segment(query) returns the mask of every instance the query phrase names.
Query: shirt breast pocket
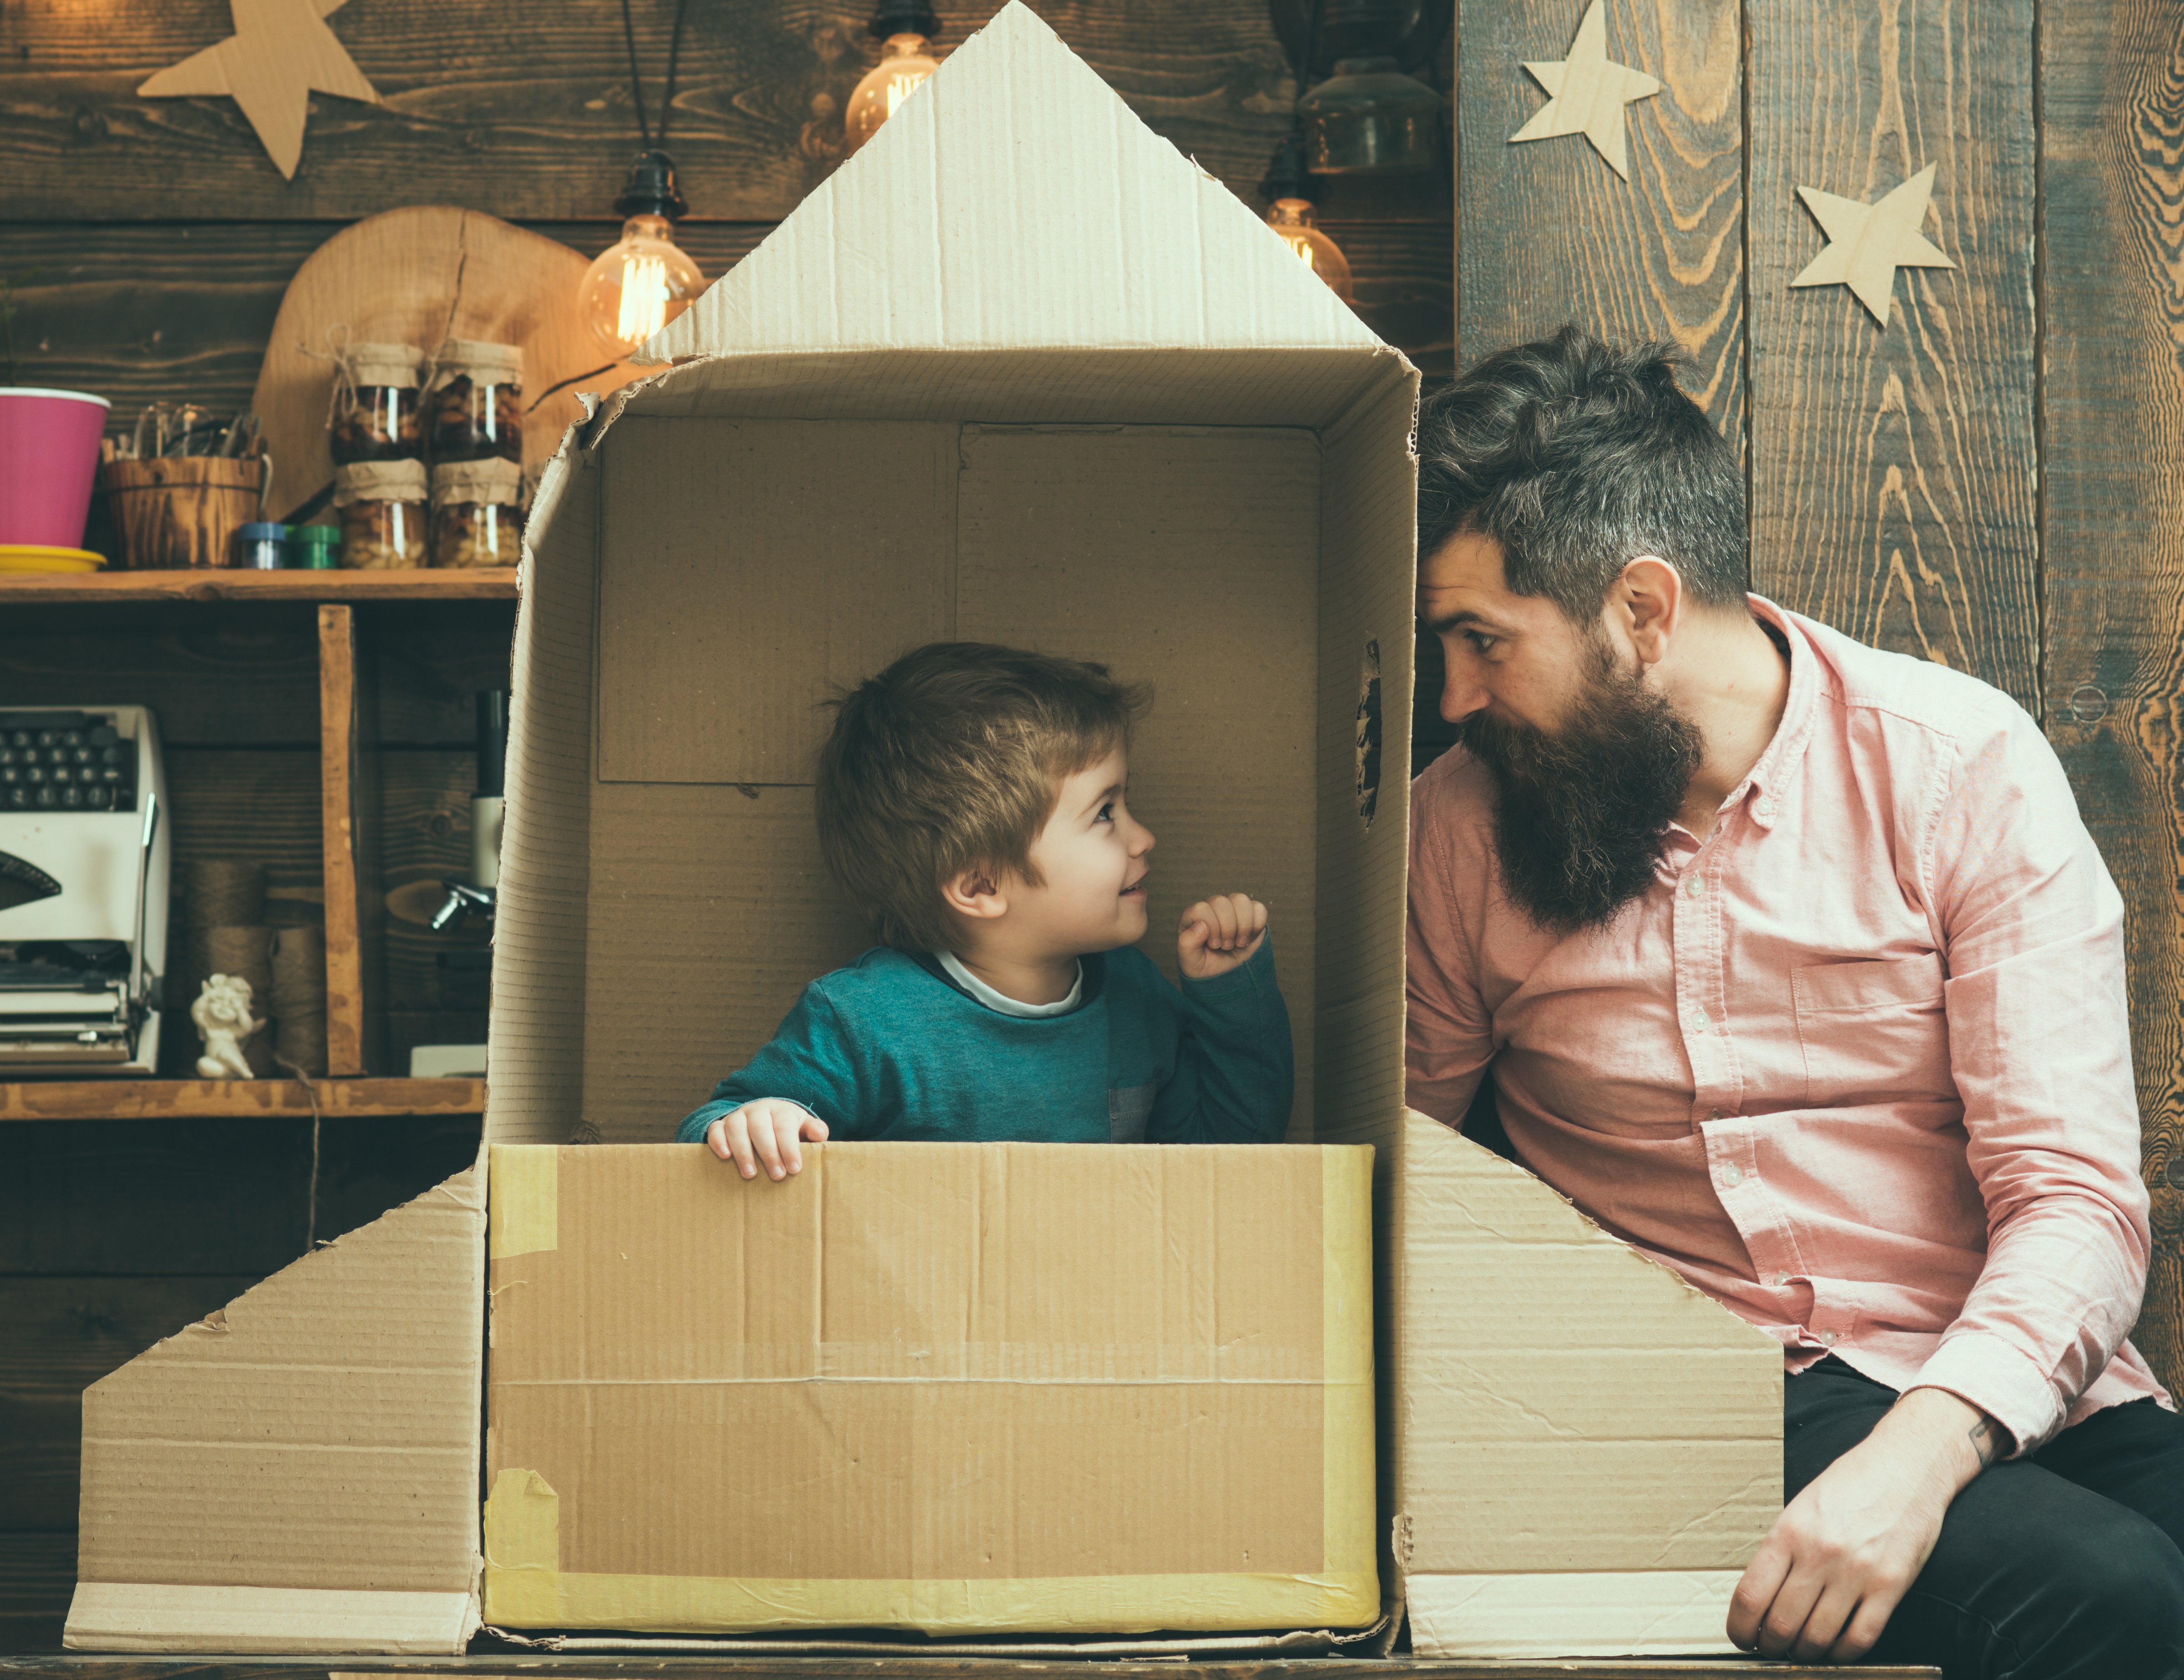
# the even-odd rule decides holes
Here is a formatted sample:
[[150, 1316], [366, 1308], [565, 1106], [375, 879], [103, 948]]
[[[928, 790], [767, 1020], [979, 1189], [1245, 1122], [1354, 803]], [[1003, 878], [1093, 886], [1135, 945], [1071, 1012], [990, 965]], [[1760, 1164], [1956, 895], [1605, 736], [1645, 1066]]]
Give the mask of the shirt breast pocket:
[[1943, 965], [1936, 954], [1807, 967], [1792, 971], [1792, 987], [1797, 1029], [1805, 1065], [1808, 1105], [1838, 1108], [1892, 1101], [1953, 1100], [1956, 1092], [1949, 1065]]
[[1143, 1143], [1147, 1123], [1160, 1088], [1156, 1084], [1146, 1084], [1130, 1088], [1111, 1088], [1108, 1093], [1111, 1143]]

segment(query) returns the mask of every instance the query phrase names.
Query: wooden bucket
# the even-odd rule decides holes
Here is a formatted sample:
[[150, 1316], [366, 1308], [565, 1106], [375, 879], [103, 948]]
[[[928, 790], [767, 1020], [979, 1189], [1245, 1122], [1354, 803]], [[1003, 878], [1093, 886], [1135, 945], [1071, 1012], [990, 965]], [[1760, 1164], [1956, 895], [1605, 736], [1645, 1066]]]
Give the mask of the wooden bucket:
[[112, 461], [102, 467], [102, 484], [108, 494], [127, 570], [220, 568], [232, 564], [232, 542], [240, 526], [258, 519], [262, 487], [268, 476], [269, 460], [202, 457]]

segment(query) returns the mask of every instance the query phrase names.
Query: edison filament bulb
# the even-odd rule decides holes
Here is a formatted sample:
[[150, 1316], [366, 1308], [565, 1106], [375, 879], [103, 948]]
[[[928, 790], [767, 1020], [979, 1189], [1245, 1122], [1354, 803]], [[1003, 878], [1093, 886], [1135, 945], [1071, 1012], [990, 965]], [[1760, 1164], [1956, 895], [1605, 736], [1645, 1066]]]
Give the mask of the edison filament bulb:
[[1268, 212], [1267, 221], [1306, 266], [1312, 270], [1347, 305], [1354, 303], [1350, 264], [1333, 240], [1318, 228], [1311, 201], [1301, 197], [1284, 197], [1276, 198]]
[[694, 262], [674, 243], [671, 225], [663, 214], [646, 213], [630, 216], [624, 225], [621, 239], [591, 264], [580, 286], [579, 305], [594, 336], [620, 359], [674, 319], [704, 290], [706, 281]]
[[850, 96], [845, 114], [845, 142], [847, 153], [855, 153], [938, 68], [926, 35], [901, 31], [886, 38], [880, 63], [861, 81]]

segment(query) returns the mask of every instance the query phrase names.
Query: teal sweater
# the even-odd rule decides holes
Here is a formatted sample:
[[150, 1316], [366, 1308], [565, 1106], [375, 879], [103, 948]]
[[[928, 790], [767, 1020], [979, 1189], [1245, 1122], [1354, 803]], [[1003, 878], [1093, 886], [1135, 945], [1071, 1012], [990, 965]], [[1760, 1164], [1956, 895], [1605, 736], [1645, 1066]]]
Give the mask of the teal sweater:
[[772, 1040], [679, 1125], [677, 1140], [699, 1143], [714, 1119], [760, 1097], [794, 1100], [825, 1121], [833, 1139], [983, 1142], [1276, 1142], [1284, 1135], [1295, 1085], [1289, 1019], [1275, 982], [1270, 939], [1244, 965], [1212, 980], [1184, 980], [1179, 993], [1135, 947], [1083, 958], [1084, 1001], [1065, 1015], [1022, 1019], [988, 1008], [956, 984], [935, 961], [880, 947], [810, 983]]

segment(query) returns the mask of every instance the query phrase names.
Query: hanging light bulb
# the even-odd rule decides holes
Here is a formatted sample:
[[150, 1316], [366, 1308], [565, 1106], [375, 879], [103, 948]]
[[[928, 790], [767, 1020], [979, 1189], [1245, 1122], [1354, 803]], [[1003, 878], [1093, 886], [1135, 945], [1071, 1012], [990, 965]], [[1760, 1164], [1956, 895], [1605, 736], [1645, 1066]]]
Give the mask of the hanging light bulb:
[[1278, 197], [1268, 211], [1267, 222], [1284, 240], [1295, 255], [1328, 285], [1346, 304], [1354, 304], [1351, 272], [1348, 262], [1334, 241], [1317, 226], [1313, 206], [1309, 200], [1294, 197]]
[[1294, 129], [1278, 152], [1261, 188], [1270, 203], [1265, 220], [1303, 264], [1317, 275], [1344, 303], [1354, 305], [1352, 278], [1348, 261], [1333, 240], [1317, 225], [1312, 189], [1301, 136]]
[[845, 109], [845, 151], [855, 153], [939, 66], [929, 51], [931, 36], [939, 32], [937, 15], [920, 0], [882, 0], [868, 25], [869, 32], [883, 42], [882, 60], [856, 85]]
[[638, 157], [615, 208], [625, 219], [621, 237], [591, 264], [580, 283], [578, 304], [589, 327], [600, 343], [619, 360], [682, 313], [707, 284], [697, 264], [674, 242], [672, 222], [688, 209], [675, 184], [673, 164], [665, 153], [649, 149]]

